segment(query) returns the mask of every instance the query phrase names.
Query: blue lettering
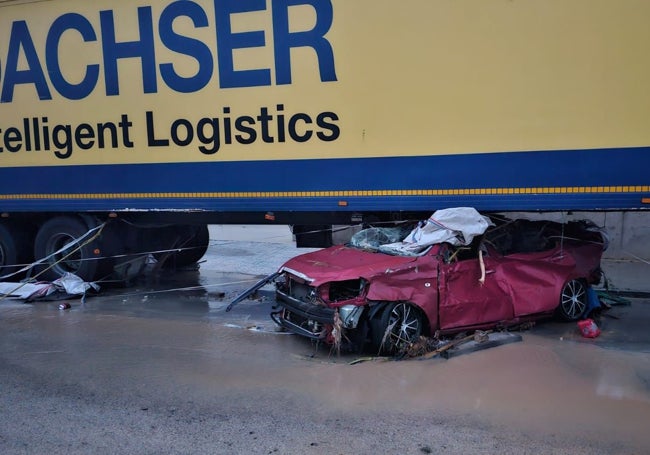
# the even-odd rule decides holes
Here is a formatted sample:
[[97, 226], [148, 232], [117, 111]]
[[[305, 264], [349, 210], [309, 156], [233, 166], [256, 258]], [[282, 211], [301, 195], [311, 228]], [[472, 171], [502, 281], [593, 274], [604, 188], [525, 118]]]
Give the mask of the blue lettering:
[[199, 63], [199, 69], [193, 77], [182, 77], [177, 74], [172, 63], [165, 63], [160, 65], [160, 73], [167, 86], [176, 91], [183, 93], [197, 92], [207, 85], [212, 76], [214, 67], [212, 54], [208, 46], [199, 40], [176, 34], [173, 30], [173, 22], [177, 17], [185, 16], [191, 19], [195, 27], [208, 27], [207, 15], [199, 5], [191, 1], [181, 0], [171, 4], [164, 9], [159, 20], [159, 32], [162, 43], [169, 49], [175, 52], [193, 57]]
[[[34, 43], [26, 21], [13, 21], [6, 55], [0, 56], [0, 103], [13, 102], [16, 86], [31, 85], [41, 101], [52, 99], [51, 90], [69, 100], [80, 100], [89, 97], [97, 87], [102, 71], [106, 96], [120, 95], [120, 65], [123, 59], [135, 59], [141, 70], [121, 77], [142, 80], [143, 93], [149, 94], [158, 92], [158, 76], [166, 87], [178, 93], [198, 93], [211, 83], [213, 76], [218, 71], [219, 87], [224, 89], [292, 84], [292, 49], [308, 48], [318, 66], [320, 82], [337, 81], [333, 48], [327, 36], [334, 21], [332, 0], [213, 0], [215, 9], [214, 24], [198, 0], [169, 0], [157, 19], [157, 29], [154, 30], [153, 6], [137, 7], [137, 27], [135, 40], [126, 41], [116, 28], [115, 10], [99, 10], [99, 24], [95, 24], [82, 14], [71, 12], [56, 17], [47, 31], [45, 42]], [[238, 19], [246, 13], [271, 15], [273, 43], [267, 43], [266, 29], [250, 27], [233, 32], [233, 17]], [[245, 49], [263, 49], [273, 52], [274, 64], [236, 68], [235, 55]], [[305, 31], [289, 21], [293, 7], [313, 9], [314, 25]], [[89, 48], [90, 41], [101, 47], [101, 55], [90, 61], [70, 60], [70, 68], [63, 63], [78, 49]], [[192, 36], [192, 32], [213, 26], [216, 40], [205, 42]], [[156, 49], [166, 49], [176, 57], [157, 64]], [[72, 50], [64, 48], [68, 40], [77, 40]], [[184, 65], [190, 64], [196, 71], [184, 69]], [[177, 27], [188, 22], [192, 23], [185, 29]]]
[[[276, 83], [279, 85], [292, 83], [290, 49], [298, 47], [310, 47], [314, 49], [318, 60], [321, 82], [337, 81], [334, 63], [334, 56], [331, 44], [325, 37], [333, 22], [333, 9], [331, 0], [274, 0], [272, 4]], [[289, 25], [289, 7], [299, 5], [311, 5], [316, 13], [316, 24], [312, 30], [295, 32], [290, 32]]]
[[264, 86], [271, 85], [270, 69], [234, 70], [233, 50], [265, 46], [265, 37], [263, 31], [253, 31], [233, 33], [231, 28], [230, 15], [234, 13], [261, 11], [266, 10], [266, 0], [215, 0], [217, 39], [217, 49], [220, 83], [221, 88]]
[[138, 7], [138, 17], [140, 40], [134, 41], [117, 43], [116, 39], [113, 12], [109, 10], [100, 11], [100, 19], [102, 35], [102, 43], [106, 89], [106, 94], [110, 96], [119, 94], [118, 65], [118, 58], [140, 58], [142, 63], [142, 79], [144, 93], [156, 93], [157, 89], [153, 26], [151, 7]]
[[84, 17], [79, 14], [73, 13], [68, 13], [57, 18], [52, 25], [48, 33], [46, 43], [46, 62], [51, 81], [55, 89], [64, 97], [73, 100], [78, 100], [87, 97], [94, 89], [98, 81], [99, 69], [99, 64], [88, 65], [83, 80], [77, 84], [71, 84], [63, 76], [59, 62], [59, 45], [61, 37], [66, 30], [77, 30], [85, 42], [96, 41], [97, 37], [89, 21]]
[[[25, 21], [16, 21], [12, 25], [7, 58], [4, 83], [0, 97], [0, 102], [6, 103], [12, 102], [15, 86], [21, 84], [34, 84], [40, 100], [51, 100], [51, 95], [38, 56], [27, 25]], [[18, 62], [21, 47], [23, 49], [24, 55], [29, 69], [23, 70], [18, 70]]]

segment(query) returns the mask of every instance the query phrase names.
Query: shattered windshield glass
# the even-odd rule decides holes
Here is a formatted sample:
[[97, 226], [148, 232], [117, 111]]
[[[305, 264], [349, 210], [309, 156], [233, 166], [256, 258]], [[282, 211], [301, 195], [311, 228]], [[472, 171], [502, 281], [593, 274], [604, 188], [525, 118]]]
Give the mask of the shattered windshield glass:
[[398, 227], [373, 227], [362, 230], [352, 236], [349, 246], [368, 251], [381, 251], [384, 245], [400, 242], [412, 231], [413, 225], [408, 224]]
[[442, 209], [435, 212], [426, 220], [421, 221], [414, 225], [408, 224], [392, 228], [371, 228], [360, 232], [354, 236], [351, 242], [351, 246], [366, 250], [382, 252], [388, 254], [404, 256], [416, 256], [424, 254], [432, 245], [446, 243], [456, 246], [472, 244], [474, 237], [483, 235], [488, 227], [493, 225], [492, 220], [470, 207], [456, 207], [458, 208]]

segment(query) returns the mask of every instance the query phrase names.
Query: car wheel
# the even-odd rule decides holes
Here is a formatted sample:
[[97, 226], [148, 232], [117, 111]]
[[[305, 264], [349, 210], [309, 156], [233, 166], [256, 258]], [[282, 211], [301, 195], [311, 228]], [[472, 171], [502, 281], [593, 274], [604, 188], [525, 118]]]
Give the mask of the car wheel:
[[378, 353], [395, 354], [410, 344], [418, 340], [423, 330], [423, 320], [422, 315], [418, 308], [408, 303], [401, 302], [389, 304], [372, 319], [371, 323], [373, 347], [377, 350]]
[[558, 315], [563, 319], [567, 321], [576, 321], [583, 315], [587, 307], [588, 300], [586, 286], [582, 280], [571, 280], [565, 284], [561, 292], [560, 301], [557, 311]]

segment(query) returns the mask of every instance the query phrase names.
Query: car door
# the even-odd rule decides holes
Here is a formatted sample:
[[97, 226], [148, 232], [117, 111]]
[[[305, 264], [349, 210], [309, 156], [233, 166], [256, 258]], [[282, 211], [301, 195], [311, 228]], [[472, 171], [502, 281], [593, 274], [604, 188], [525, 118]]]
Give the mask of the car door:
[[500, 264], [498, 256], [486, 254], [482, 257], [485, 265], [485, 280], [481, 282], [482, 271], [477, 248], [461, 256], [457, 255], [451, 260], [444, 261], [440, 267], [440, 282], [439, 323], [440, 329], [445, 330], [463, 327], [479, 326], [513, 319], [514, 315], [511, 295], [505, 290], [498, 280]]

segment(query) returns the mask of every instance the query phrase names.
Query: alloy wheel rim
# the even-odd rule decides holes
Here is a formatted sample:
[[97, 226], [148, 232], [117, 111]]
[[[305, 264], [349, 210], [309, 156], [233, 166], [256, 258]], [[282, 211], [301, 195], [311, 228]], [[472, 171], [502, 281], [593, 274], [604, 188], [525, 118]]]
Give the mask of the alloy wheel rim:
[[418, 336], [420, 329], [420, 322], [413, 308], [406, 304], [398, 304], [392, 309], [389, 324], [395, 328], [391, 330], [391, 334], [394, 338], [394, 343], [397, 347], [405, 343], [412, 342]]
[[569, 317], [574, 318], [578, 317], [583, 313], [586, 308], [586, 292], [583, 285], [575, 279], [566, 284], [562, 293], [562, 306], [565, 312]]

